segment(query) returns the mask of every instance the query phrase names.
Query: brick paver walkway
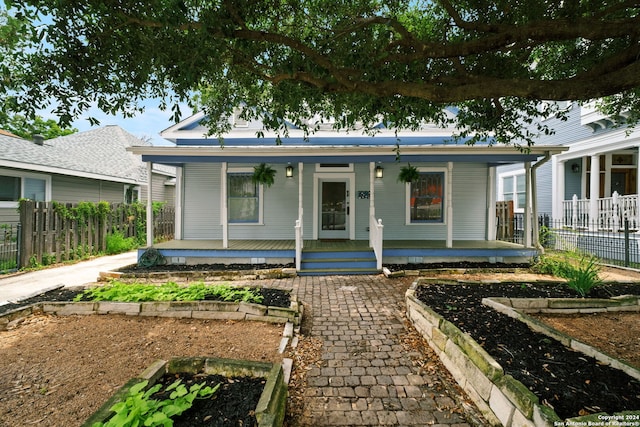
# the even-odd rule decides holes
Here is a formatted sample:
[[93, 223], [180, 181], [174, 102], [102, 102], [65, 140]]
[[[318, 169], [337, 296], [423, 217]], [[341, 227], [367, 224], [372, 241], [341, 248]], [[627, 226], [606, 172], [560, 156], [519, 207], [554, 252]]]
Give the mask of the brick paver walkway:
[[[467, 421], [460, 404], [461, 398], [447, 375], [440, 375], [437, 370], [422, 369], [414, 360], [419, 356], [400, 339], [406, 332], [404, 321], [404, 295], [408, 285], [406, 280], [389, 279], [379, 276], [297, 277], [293, 282], [293, 291], [305, 305], [305, 316], [311, 316], [310, 335], [322, 341], [322, 367], [314, 367], [307, 374], [307, 387], [304, 400], [304, 419], [297, 421], [304, 426], [376, 426], [383, 425], [468, 427], [479, 423]], [[477, 413], [466, 408], [466, 414], [473, 415], [469, 420], [477, 420]]]

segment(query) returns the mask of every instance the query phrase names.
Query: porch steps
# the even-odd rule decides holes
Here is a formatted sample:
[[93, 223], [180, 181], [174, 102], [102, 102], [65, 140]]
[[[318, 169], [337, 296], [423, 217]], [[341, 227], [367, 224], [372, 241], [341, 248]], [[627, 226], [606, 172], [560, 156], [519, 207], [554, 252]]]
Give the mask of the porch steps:
[[343, 275], [366, 274], [378, 274], [380, 271], [376, 269], [376, 259], [372, 249], [342, 250], [313, 249], [311, 250], [303, 250], [301, 260], [301, 268], [298, 272], [299, 275]]

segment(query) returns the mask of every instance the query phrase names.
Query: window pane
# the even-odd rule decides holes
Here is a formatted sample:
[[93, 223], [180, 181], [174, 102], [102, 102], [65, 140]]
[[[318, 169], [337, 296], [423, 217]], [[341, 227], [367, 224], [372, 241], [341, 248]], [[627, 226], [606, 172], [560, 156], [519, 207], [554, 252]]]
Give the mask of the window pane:
[[443, 202], [442, 198], [444, 193], [444, 172], [429, 172], [427, 173], [420, 173], [419, 181], [410, 183], [411, 198], [410, 199], [410, 216], [411, 222], [443, 222]]
[[526, 203], [526, 194], [524, 193], [518, 193], [517, 198], [517, 202], [518, 208], [524, 208]]
[[24, 198], [29, 199], [35, 201], [45, 201], [46, 184], [45, 180], [29, 178], [24, 178]]
[[524, 192], [526, 187], [525, 185], [526, 183], [525, 177], [524, 175], [520, 175], [516, 177], [516, 181], [517, 187], [516, 191], [519, 192]]
[[18, 201], [20, 198], [20, 178], [16, 177], [4, 176], [0, 176], [0, 201]]
[[509, 193], [512, 193], [513, 191], [513, 177], [505, 177], [503, 180], [503, 189], [505, 196]]
[[232, 173], [228, 175], [228, 218], [229, 222], [259, 222], [259, 209], [258, 184], [252, 182], [252, 174], [248, 173]]

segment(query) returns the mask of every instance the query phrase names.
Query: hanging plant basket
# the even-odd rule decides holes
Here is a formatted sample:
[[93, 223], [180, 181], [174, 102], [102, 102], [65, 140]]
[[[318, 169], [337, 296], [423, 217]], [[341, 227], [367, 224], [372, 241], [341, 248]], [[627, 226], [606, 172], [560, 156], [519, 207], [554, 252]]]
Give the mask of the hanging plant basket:
[[398, 176], [398, 181], [405, 183], [408, 183], [416, 181], [419, 179], [419, 172], [416, 167], [412, 166], [408, 162], [407, 166], [402, 167]]
[[251, 180], [255, 183], [259, 183], [267, 186], [268, 188], [274, 184], [276, 171], [271, 167], [262, 162], [260, 165], [254, 167], [254, 172]]

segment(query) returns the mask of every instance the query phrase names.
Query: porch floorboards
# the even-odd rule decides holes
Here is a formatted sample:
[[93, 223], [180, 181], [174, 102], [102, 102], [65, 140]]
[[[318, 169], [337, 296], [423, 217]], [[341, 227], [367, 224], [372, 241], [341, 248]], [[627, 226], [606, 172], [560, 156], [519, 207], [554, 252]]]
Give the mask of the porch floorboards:
[[[223, 240], [173, 240], [153, 245], [157, 249], [170, 249], [252, 251], [279, 250], [295, 250], [295, 240], [229, 240], [229, 248], [223, 248]], [[501, 241], [472, 241], [468, 240], [460, 241], [453, 241], [453, 248], [447, 248], [445, 240], [384, 240], [382, 249], [522, 249], [523, 245]], [[304, 250], [348, 250], [369, 249], [369, 240], [304, 240]]]

